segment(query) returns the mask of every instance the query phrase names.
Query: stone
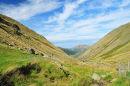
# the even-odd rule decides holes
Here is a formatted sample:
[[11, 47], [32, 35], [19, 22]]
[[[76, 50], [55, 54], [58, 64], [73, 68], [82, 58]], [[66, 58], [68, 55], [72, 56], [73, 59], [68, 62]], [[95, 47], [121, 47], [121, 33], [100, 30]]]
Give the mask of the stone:
[[44, 54], [42, 53], [39, 54], [42, 56], [44, 56]]
[[15, 24], [14, 23], [12, 27], [14, 28], [14, 33], [18, 35], [21, 35], [19, 26], [18, 26]]
[[94, 73], [92, 76], [92, 80], [93, 79], [97, 81], [100, 81], [101, 78], [100, 77], [98, 74]]
[[115, 78], [111, 80], [111, 83], [116, 81], [118, 79]]
[[35, 54], [35, 50], [34, 49], [30, 49], [27, 51], [31, 54]]
[[12, 47], [14, 46], [11, 44], [7, 44]]
[[107, 76], [104, 74], [100, 76], [103, 78], [105, 78]]

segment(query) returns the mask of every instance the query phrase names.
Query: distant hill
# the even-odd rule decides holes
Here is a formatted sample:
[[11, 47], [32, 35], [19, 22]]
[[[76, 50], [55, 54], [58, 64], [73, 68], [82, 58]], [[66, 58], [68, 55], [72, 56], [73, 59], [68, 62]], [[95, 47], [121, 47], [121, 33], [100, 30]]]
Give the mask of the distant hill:
[[64, 48], [58, 47], [60, 48], [66, 53], [69, 55], [78, 55], [82, 53], [87, 50], [89, 46], [87, 45], [79, 45], [75, 46], [75, 47], [70, 49], [66, 48]]
[[73, 48], [72, 49], [72, 50], [77, 52], [76, 55], [78, 55], [82, 53], [88, 49], [90, 47], [87, 45], [78, 45]]
[[60, 49], [56, 47], [45, 38], [34, 31], [32, 30], [20, 23], [15, 20], [8, 17], [4, 15], [0, 14], [0, 44], [1, 44], [13, 47], [24, 51], [29, 51], [27, 50], [32, 49], [34, 50], [36, 54], [43, 54], [49, 56], [53, 55], [63, 57], [70, 57]]
[[80, 54], [80, 58], [85, 57], [83, 58], [88, 58], [99, 61], [105, 61], [109, 62], [113, 63], [111, 62], [116, 62], [130, 59], [130, 23], [128, 23], [126, 24], [121, 26], [117, 28], [109, 33], [96, 43], [87, 50], [81, 55]]

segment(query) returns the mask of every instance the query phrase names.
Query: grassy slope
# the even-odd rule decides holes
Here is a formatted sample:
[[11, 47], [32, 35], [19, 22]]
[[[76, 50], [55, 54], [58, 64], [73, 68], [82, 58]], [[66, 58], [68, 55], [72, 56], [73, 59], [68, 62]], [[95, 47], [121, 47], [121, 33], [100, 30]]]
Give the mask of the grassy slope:
[[98, 61], [104, 60], [108, 61], [107, 60], [110, 62], [112, 61], [116, 62], [114, 61], [118, 62], [120, 60], [128, 60], [128, 58], [126, 57], [130, 56], [130, 23], [126, 23], [128, 24], [123, 25], [109, 33], [95, 44], [91, 47], [83, 54], [80, 57], [82, 56], [89, 57], [93, 59], [97, 59], [96, 60], [98, 59]]
[[[36, 53], [44, 53], [45, 55], [49, 55], [53, 54], [61, 57], [68, 57], [68, 55], [63, 52], [63, 51], [56, 47], [52, 44], [45, 38], [42, 36], [38, 34], [32, 30], [23, 25], [16, 21], [6, 16], [0, 14], [0, 18], [4, 19], [7, 23], [8, 22], [12, 24], [16, 24], [20, 29], [20, 32], [23, 34], [21, 35], [14, 34], [14, 29], [10, 24], [10, 26], [6, 24], [4, 24], [0, 22], [0, 42], [4, 41], [5, 42], [7, 43], [5, 44], [10, 44], [17, 48], [22, 48], [20, 49], [26, 50], [30, 48], [31, 48], [35, 49]], [[5, 30], [1, 29], [4, 28]], [[5, 31], [6, 29], [8, 31]]]
[[[93, 73], [96, 73], [100, 75], [108, 75], [100, 81], [106, 84], [113, 84], [110, 86], [121, 86], [120, 83], [120, 82], [125, 84], [122, 85], [127, 86], [127, 80], [122, 82], [120, 78], [119, 81], [118, 81], [114, 83], [109, 83], [109, 80], [111, 80], [114, 78], [118, 78], [117, 73], [114, 68], [105, 66], [99, 66], [97, 65], [96, 67], [89, 64], [83, 63], [76, 60], [70, 60], [58, 59], [56, 60], [60, 62], [60, 64], [54, 62], [54, 60], [52, 60], [42, 57], [35, 55], [28, 54], [25, 52], [11, 48], [6, 46], [0, 45], [0, 80], [2, 76], [6, 77], [5, 81], [12, 82], [17, 86], [90, 86], [90, 84], [94, 83], [93, 79], [91, 77]], [[22, 67], [26, 67], [28, 64], [29, 63], [33, 64], [36, 63], [38, 68], [40, 67], [41, 68], [40, 72], [37, 73], [36, 69], [30, 70], [32, 71], [28, 74], [19, 74], [19, 72], [12, 72], [10, 77], [4, 76], [8, 74], [9, 76], [10, 71], [13, 71]], [[30, 69], [28, 68], [27, 68], [24, 70], [21, 71], [27, 71]], [[59, 65], [62, 64], [63, 66]], [[113, 71], [113, 72], [110, 71], [114, 70]], [[0, 82], [1, 84], [1, 79]]]
[[[36, 63], [39, 65], [40, 65], [41, 69], [40, 73], [36, 73], [35, 70], [32, 70], [32, 72], [26, 76], [24, 75], [17, 75], [15, 72], [15, 74], [12, 78], [11, 76], [11, 80], [6, 79], [8, 80], [8, 82], [12, 81], [14, 82], [16, 86], [23, 85], [21, 86], [26, 86], [36, 84], [34, 85], [41, 86], [43, 84], [47, 85], [48, 84], [53, 85], [52, 81], [50, 80], [54, 78], [55, 80], [59, 80], [61, 76], [62, 77], [63, 77], [60, 81], [59, 83], [62, 84], [62, 83], [65, 78], [66, 81], [69, 82], [69, 80], [67, 81], [66, 79], [70, 79], [68, 78], [66, 78], [64, 73], [63, 71], [58, 69], [57, 65], [56, 65], [48, 59], [46, 59], [46, 58], [35, 55], [28, 54], [19, 50], [8, 48], [10, 47], [0, 46], [0, 73], [4, 74], [3, 75], [10, 72], [10, 71], [15, 70], [20, 67], [25, 66], [29, 63], [33, 64]], [[25, 71], [29, 70], [29, 69], [28, 67]], [[65, 69], [64, 71], [66, 72]], [[45, 76], [46, 74], [46, 78]], [[0, 77], [1, 79], [1, 75]], [[20, 79], [22, 80], [19, 80]]]

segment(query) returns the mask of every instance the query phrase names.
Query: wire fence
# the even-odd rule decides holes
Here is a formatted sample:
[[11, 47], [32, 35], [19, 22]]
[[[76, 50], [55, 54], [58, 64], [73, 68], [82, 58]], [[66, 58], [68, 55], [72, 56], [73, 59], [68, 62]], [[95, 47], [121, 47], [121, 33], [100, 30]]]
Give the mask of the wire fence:
[[118, 72], [119, 76], [126, 76], [126, 73], [129, 72], [130, 72], [130, 62], [118, 62]]

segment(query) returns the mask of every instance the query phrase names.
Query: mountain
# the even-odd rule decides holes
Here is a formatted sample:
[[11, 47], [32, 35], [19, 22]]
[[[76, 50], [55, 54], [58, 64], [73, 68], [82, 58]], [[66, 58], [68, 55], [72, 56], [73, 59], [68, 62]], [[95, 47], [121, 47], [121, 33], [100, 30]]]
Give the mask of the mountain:
[[15, 20], [8, 17], [4, 15], [0, 14], [0, 44], [2, 44], [13, 47], [14, 48], [16, 48], [24, 51], [28, 51], [30, 49], [34, 51], [35, 51], [36, 54], [40, 54], [49, 56], [54, 55], [52, 56], [68, 57], [70, 57], [60, 49], [56, 47], [45, 38], [42, 36], [38, 34], [34, 31], [32, 30], [20, 23]]
[[72, 50], [77, 52], [76, 55], [78, 55], [86, 51], [89, 47], [88, 45], [78, 45], [73, 48], [72, 49]]
[[64, 48], [58, 47], [61, 49], [66, 53], [69, 55], [78, 55], [82, 53], [87, 50], [89, 46], [87, 45], [79, 45], [75, 46], [75, 47], [70, 49], [68, 48]]
[[59, 47], [59, 48], [65, 52], [66, 54], [71, 55], [76, 55], [74, 54], [78, 53], [73, 50], [72, 49]]
[[86, 51], [81, 55], [80, 56], [81, 58], [85, 57], [83, 58], [89, 58], [93, 60], [102, 61], [112, 62], [116, 62], [130, 59], [130, 23], [128, 23], [126, 24], [121, 26], [117, 28], [109, 33], [96, 43], [92, 46]]

